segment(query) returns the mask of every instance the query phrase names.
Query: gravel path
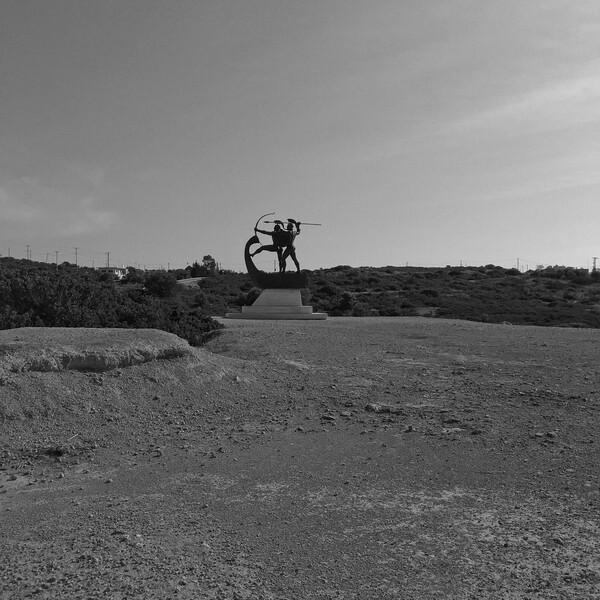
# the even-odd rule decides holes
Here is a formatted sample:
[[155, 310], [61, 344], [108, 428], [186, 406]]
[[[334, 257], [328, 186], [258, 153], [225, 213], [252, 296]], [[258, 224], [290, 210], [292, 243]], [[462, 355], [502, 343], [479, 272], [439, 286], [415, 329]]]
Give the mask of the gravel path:
[[5, 372], [0, 379], [0, 598], [235, 599], [600, 598], [598, 439], [600, 388], [596, 365], [600, 347], [600, 332], [593, 330], [528, 328], [415, 318], [339, 319], [311, 322], [224, 321], [228, 329], [206, 347], [183, 356], [103, 371]]

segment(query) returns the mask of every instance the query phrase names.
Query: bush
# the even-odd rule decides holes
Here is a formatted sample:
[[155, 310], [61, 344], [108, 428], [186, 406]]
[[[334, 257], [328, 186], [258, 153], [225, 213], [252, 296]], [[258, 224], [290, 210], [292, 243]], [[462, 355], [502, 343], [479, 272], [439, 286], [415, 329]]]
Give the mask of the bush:
[[170, 273], [163, 271], [156, 271], [147, 276], [144, 281], [145, 288], [152, 294], [160, 298], [166, 298], [174, 296], [178, 288], [178, 285], [176, 276]]
[[261, 293], [261, 290], [257, 288], [253, 287], [245, 294], [240, 294], [236, 303], [239, 306], [251, 306]]
[[94, 271], [87, 269], [70, 268], [56, 271], [28, 269], [14, 269], [0, 271], [0, 329], [9, 329], [19, 327], [81, 327], [154, 328], [177, 334], [193, 345], [199, 345], [223, 326], [180, 297], [164, 298], [164, 294], [174, 294], [170, 281], [176, 281], [174, 276], [157, 276], [151, 280], [157, 284], [153, 289], [161, 296], [130, 286], [117, 287], [113, 280], [105, 280]]

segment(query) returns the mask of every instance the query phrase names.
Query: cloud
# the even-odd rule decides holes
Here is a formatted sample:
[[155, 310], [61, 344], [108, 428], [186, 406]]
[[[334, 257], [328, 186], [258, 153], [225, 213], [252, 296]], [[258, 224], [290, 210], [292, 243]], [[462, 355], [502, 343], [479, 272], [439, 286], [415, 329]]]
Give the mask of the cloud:
[[105, 210], [99, 210], [95, 208], [95, 201], [90, 198], [84, 198], [74, 210], [70, 211], [65, 215], [66, 227], [62, 233], [63, 235], [72, 236], [86, 234], [106, 230], [118, 223], [118, 216], [116, 212]]
[[26, 227], [29, 235], [37, 235], [59, 237], [85, 235], [105, 231], [118, 224], [119, 220], [118, 215], [115, 211], [99, 208], [95, 199], [88, 197], [77, 199], [51, 187], [42, 184], [36, 178], [24, 177], [9, 182], [4, 187], [0, 187], [0, 222], [5, 221], [15, 226]]
[[67, 173], [69, 180], [85, 185], [89, 185], [96, 188], [106, 181], [106, 176], [105, 169], [97, 165], [84, 165], [73, 162], [69, 162], [69, 163], [62, 165]]
[[25, 223], [36, 219], [41, 216], [41, 211], [28, 205], [9, 194], [4, 188], [0, 188], [0, 220], [15, 223]]
[[600, 76], [584, 73], [579, 76], [549, 83], [536, 89], [507, 98], [503, 103], [492, 106], [472, 115], [458, 120], [450, 125], [449, 133], [466, 133], [483, 129], [502, 129], [508, 133], [519, 134], [530, 131], [565, 129], [600, 121]]

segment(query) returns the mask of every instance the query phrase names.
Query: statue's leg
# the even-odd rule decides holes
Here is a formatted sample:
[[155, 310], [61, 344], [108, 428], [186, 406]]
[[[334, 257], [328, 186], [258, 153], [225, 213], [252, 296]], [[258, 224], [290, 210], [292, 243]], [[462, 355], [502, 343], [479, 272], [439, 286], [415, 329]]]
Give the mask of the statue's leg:
[[286, 262], [288, 255], [289, 257], [289, 252], [287, 248], [286, 249], [282, 255], [282, 273], [285, 273], [286, 269]]
[[274, 252], [278, 251], [278, 247], [274, 245], [261, 245], [255, 252], [250, 254], [252, 257], [259, 253], [263, 251], [270, 251]]
[[289, 254], [291, 256], [294, 263], [297, 269], [298, 274], [300, 271], [300, 266], [296, 256], [295, 251], [296, 250], [292, 249]]

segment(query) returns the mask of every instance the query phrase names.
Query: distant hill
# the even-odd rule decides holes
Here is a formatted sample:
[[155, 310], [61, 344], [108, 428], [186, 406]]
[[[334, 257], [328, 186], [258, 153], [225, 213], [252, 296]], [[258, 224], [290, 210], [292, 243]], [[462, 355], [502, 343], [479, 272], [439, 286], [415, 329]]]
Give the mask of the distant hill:
[[[354, 267], [342, 266], [308, 272], [309, 289], [303, 292], [303, 303], [312, 305], [315, 311], [326, 312], [333, 316], [413, 316], [418, 315], [459, 319], [495, 323], [509, 322], [516, 325], [562, 326], [600, 328], [600, 273], [590, 273], [585, 269], [558, 266], [522, 273], [516, 269], [506, 269], [498, 266], [427, 268], [405, 267]], [[224, 280], [216, 281], [207, 278], [199, 287], [206, 296], [208, 305], [216, 306], [235, 298], [235, 291], [223, 289]], [[233, 304], [251, 303], [260, 291], [253, 288], [246, 275], [230, 275], [230, 286], [236, 278], [241, 292]]]
[[567, 267], [551, 267], [525, 273], [492, 265], [480, 267], [413, 268], [409, 267], [359, 268], [343, 266], [315, 271], [310, 279], [310, 303], [318, 310], [333, 314], [362, 316], [375, 315], [424, 315], [496, 323], [508, 321], [513, 324], [552, 326], [600, 327], [600, 278], [598, 273], [590, 273], [586, 270]]
[[[314, 310], [334, 316], [417, 316], [440, 317], [494, 323], [508, 322], [515, 325], [559, 326], [600, 328], [600, 273], [566, 266], [554, 266], [522, 273], [516, 269], [506, 269], [498, 266], [429, 268], [411, 267], [355, 267], [341, 265], [331, 268], [307, 271], [309, 288], [303, 291], [303, 303], [312, 305]], [[229, 271], [216, 271], [195, 281], [179, 280], [187, 285], [176, 285], [176, 277], [190, 277], [186, 271], [169, 273], [162, 271], [147, 272], [131, 269], [124, 281], [114, 281], [107, 275], [66, 263], [59, 266], [3, 257], [0, 272], [0, 285], [4, 277], [4, 298], [0, 295], [0, 316], [4, 308], [4, 323], [19, 322], [7, 318], [8, 273], [12, 270], [19, 270], [19, 293], [15, 297], [14, 272], [12, 278], [12, 310], [22, 314], [23, 298], [27, 298], [27, 289], [40, 292], [32, 283], [35, 279], [39, 285], [53, 285], [54, 278], [62, 278], [65, 284], [53, 302], [56, 312], [60, 312], [60, 296], [76, 305], [66, 312], [74, 315], [73, 308], [89, 309], [88, 303], [98, 302], [98, 294], [83, 293], [82, 286], [95, 286], [106, 283], [111, 296], [120, 291], [118, 308], [122, 311], [124, 300], [129, 303], [129, 322], [141, 321], [138, 326], [150, 326], [151, 319], [135, 317], [136, 306], [146, 313], [151, 302], [153, 314], [168, 310], [172, 316], [166, 320], [180, 324], [164, 326], [166, 330], [181, 328], [184, 321], [193, 320], [210, 315], [219, 316], [253, 302], [260, 292], [253, 285], [248, 275]], [[78, 294], [67, 291], [76, 281]], [[205, 321], [200, 329], [212, 329]], [[108, 320], [106, 326], [116, 326]]]

